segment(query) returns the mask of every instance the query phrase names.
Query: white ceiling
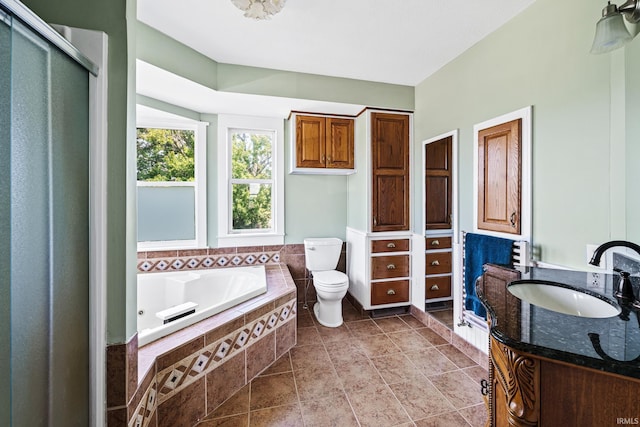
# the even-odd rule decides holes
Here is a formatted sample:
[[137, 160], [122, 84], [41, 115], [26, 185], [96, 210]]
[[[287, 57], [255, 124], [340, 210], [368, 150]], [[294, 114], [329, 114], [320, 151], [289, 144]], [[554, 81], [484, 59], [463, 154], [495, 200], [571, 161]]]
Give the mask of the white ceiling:
[[[287, 0], [284, 9], [270, 20], [258, 21], [247, 18], [228, 0], [138, 0], [138, 19], [143, 22], [218, 62], [413, 86], [419, 83], [533, 3], [536, 0], [464, 0], [460, 1], [432, 0]], [[163, 92], [172, 91], [171, 86], [164, 85]], [[141, 77], [147, 80], [146, 69]]]

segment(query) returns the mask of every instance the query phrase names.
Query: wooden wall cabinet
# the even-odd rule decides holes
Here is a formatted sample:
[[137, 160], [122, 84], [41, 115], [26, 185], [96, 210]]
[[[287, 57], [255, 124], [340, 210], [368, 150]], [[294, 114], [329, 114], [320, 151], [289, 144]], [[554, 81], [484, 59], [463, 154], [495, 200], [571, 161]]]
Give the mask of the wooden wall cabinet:
[[515, 120], [483, 129], [478, 132], [478, 213], [477, 225], [478, 229], [515, 234], [521, 234], [521, 214], [522, 156], [521, 149], [522, 119]]
[[317, 116], [296, 114], [291, 118], [295, 123], [295, 141], [292, 153], [294, 153], [292, 172], [323, 173], [353, 173], [354, 165], [354, 120], [350, 118], [327, 116]]
[[453, 179], [452, 154], [452, 137], [449, 136], [440, 140], [425, 145], [425, 192], [426, 196], [425, 205], [425, 214], [426, 230], [452, 229], [452, 183]]

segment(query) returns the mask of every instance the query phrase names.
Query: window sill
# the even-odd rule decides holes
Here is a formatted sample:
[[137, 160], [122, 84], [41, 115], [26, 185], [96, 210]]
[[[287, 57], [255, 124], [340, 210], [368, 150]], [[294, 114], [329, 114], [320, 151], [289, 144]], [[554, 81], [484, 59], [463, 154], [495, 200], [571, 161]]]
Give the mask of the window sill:
[[233, 247], [252, 246], [283, 245], [284, 243], [284, 234], [262, 234], [256, 233], [254, 234], [242, 234], [218, 236], [217, 247]]

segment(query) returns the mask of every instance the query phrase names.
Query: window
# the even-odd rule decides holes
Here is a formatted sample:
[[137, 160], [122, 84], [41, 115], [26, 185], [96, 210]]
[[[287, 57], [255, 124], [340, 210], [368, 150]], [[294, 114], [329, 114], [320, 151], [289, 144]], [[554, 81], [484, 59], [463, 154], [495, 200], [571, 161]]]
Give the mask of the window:
[[206, 153], [206, 123], [187, 121], [177, 123], [165, 121], [140, 123], [137, 129], [137, 176], [138, 250], [181, 248], [206, 247], [206, 172], [205, 165]]
[[238, 246], [283, 243], [283, 199], [282, 195], [283, 167], [282, 155], [283, 145], [283, 120], [234, 116], [219, 116], [219, 162], [221, 166], [218, 173], [219, 185], [219, 237], [218, 246]]

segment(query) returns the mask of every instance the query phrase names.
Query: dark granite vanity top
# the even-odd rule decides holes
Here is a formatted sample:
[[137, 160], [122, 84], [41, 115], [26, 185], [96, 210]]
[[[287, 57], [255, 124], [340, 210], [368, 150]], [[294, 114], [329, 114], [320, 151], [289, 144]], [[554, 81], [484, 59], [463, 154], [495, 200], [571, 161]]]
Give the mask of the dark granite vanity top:
[[[518, 299], [509, 292], [504, 285], [481, 276], [476, 283], [477, 294], [487, 309], [491, 318], [490, 333], [492, 337], [506, 345], [520, 351], [546, 358], [565, 362], [629, 377], [640, 379], [640, 312], [623, 308], [621, 315], [608, 318], [587, 318], [564, 314], [542, 308]], [[512, 275], [510, 280], [536, 279], [557, 282], [600, 294], [615, 302], [612, 291], [618, 285], [619, 276], [601, 273], [596, 276], [589, 272], [528, 267], [516, 267], [512, 269], [504, 266], [489, 266], [494, 269], [502, 269], [506, 273]], [[637, 295], [639, 283], [635, 282], [634, 286]]]

